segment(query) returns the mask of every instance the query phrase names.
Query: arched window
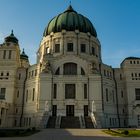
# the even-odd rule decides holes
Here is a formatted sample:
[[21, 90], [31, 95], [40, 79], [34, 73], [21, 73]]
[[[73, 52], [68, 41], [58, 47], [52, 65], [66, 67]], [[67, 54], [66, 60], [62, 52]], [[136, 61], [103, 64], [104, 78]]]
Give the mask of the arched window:
[[65, 63], [64, 65], [64, 69], [63, 74], [66, 75], [77, 75], [77, 64], [73, 63]]
[[91, 54], [94, 55], [95, 55], [95, 48], [93, 46], [91, 49]]

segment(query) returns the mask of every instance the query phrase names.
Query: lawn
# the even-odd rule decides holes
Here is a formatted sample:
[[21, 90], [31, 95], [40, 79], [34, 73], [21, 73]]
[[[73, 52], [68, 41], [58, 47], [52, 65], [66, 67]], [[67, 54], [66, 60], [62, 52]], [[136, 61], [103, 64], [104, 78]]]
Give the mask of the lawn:
[[107, 129], [109, 130], [103, 130], [103, 132], [104, 132], [111, 135], [115, 136], [128, 137], [140, 137], [140, 130], [132, 129], [109, 129], [111, 130]]

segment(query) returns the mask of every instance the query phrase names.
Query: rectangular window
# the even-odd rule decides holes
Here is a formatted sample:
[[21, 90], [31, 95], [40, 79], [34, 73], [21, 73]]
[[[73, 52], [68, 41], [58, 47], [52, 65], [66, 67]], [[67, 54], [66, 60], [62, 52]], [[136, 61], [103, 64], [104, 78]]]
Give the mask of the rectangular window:
[[4, 50], [3, 55], [3, 59], [6, 59], [6, 50]]
[[73, 43], [67, 43], [67, 50], [68, 52], [72, 52], [73, 50]]
[[28, 75], [29, 79], [31, 75], [31, 72], [29, 72]]
[[53, 105], [52, 108], [52, 116], [57, 116], [57, 105]]
[[19, 96], [19, 89], [17, 92], [17, 99]]
[[108, 89], [106, 87], [106, 100], [108, 103]]
[[104, 76], [106, 76], [106, 70], [104, 70]]
[[31, 118], [29, 116], [29, 127], [31, 124]]
[[1, 76], [5, 75], [3, 74], [5, 73], [1, 72]]
[[95, 55], [95, 48], [93, 46], [92, 48], [91, 52], [92, 50], [91, 54], [94, 55]]
[[32, 78], [34, 74], [34, 71], [32, 71]]
[[112, 73], [110, 71], [110, 77], [112, 77]]
[[13, 51], [9, 50], [9, 54], [8, 58], [11, 59], [12, 52]]
[[75, 88], [75, 84], [65, 84], [65, 98], [68, 99], [75, 99], [75, 93], [76, 89]]
[[60, 44], [55, 44], [55, 53], [59, 53], [60, 51]]
[[135, 89], [136, 100], [140, 100], [140, 87], [139, 89]]
[[84, 84], [84, 99], [87, 99], [87, 84]]
[[18, 108], [16, 108], [15, 111], [16, 115], [18, 112]]
[[21, 78], [21, 74], [19, 73], [18, 79], [20, 80]]
[[113, 98], [113, 103], [115, 103], [115, 95], [114, 90], [112, 90]]
[[57, 97], [57, 84], [54, 84], [54, 91], [53, 98], [56, 99]]
[[123, 91], [121, 91], [121, 96], [123, 99]]
[[86, 52], [86, 45], [85, 44], [81, 44], [81, 52], [84, 53]]
[[34, 101], [35, 95], [35, 88], [33, 88], [33, 90], [32, 101]]
[[7, 88], [1, 88], [0, 95], [0, 99], [5, 99], [6, 89]]
[[15, 126], [17, 126], [17, 120], [15, 120], [14, 124], [15, 122]]
[[1, 108], [1, 114], [0, 112], [1, 116], [4, 114], [4, 108]]
[[138, 126], [140, 126], [140, 115], [136, 116], [138, 117]]
[[120, 80], [122, 80], [122, 74], [120, 74]]
[[112, 124], [112, 120], [113, 119], [109, 118], [110, 122], [110, 127]]
[[37, 70], [35, 70], [35, 76], [37, 76]]

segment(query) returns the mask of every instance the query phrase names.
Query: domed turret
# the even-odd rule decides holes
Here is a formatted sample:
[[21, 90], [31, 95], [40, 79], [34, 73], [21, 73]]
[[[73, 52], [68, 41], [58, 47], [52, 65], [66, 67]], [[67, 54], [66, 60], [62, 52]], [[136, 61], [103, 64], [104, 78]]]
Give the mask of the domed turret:
[[14, 36], [13, 29], [11, 33], [11, 34], [5, 38], [5, 43], [10, 43], [11, 42], [17, 44], [18, 44], [18, 39]]
[[88, 32], [95, 37], [97, 37], [97, 34], [95, 29], [89, 19], [80, 14], [79, 14], [74, 10], [73, 9], [71, 5], [67, 8], [67, 10], [55, 17], [50, 21], [48, 25], [45, 29], [43, 36], [47, 36], [48, 35], [52, 32], [56, 33], [57, 32], [61, 32], [63, 29], [67, 31], [72, 31], [79, 30], [81, 32], [88, 33]]
[[28, 56], [25, 54], [24, 49], [23, 50], [20, 56], [21, 63], [21, 67], [23, 67], [28, 68], [29, 67], [29, 63]]
[[23, 50], [20, 56], [20, 59], [28, 60], [28, 56], [25, 54], [24, 49]]

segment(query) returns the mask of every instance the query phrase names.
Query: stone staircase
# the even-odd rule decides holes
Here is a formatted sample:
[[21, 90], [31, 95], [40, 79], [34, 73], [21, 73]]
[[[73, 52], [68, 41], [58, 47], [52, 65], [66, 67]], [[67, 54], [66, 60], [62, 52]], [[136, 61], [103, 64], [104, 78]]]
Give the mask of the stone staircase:
[[80, 124], [79, 117], [76, 117], [69, 116], [65, 117], [61, 117], [61, 123], [60, 128], [80, 128]]
[[40, 122], [39, 127], [42, 128], [46, 128], [46, 124], [48, 123], [49, 117], [49, 112], [44, 112], [44, 113]]
[[85, 121], [85, 127], [88, 128], [94, 128], [94, 126], [92, 120], [90, 116], [86, 116], [84, 117]]
[[47, 124], [46, 128], [55, 128], [56, 118], [58, 117], [54, 116], [50, 116]]

